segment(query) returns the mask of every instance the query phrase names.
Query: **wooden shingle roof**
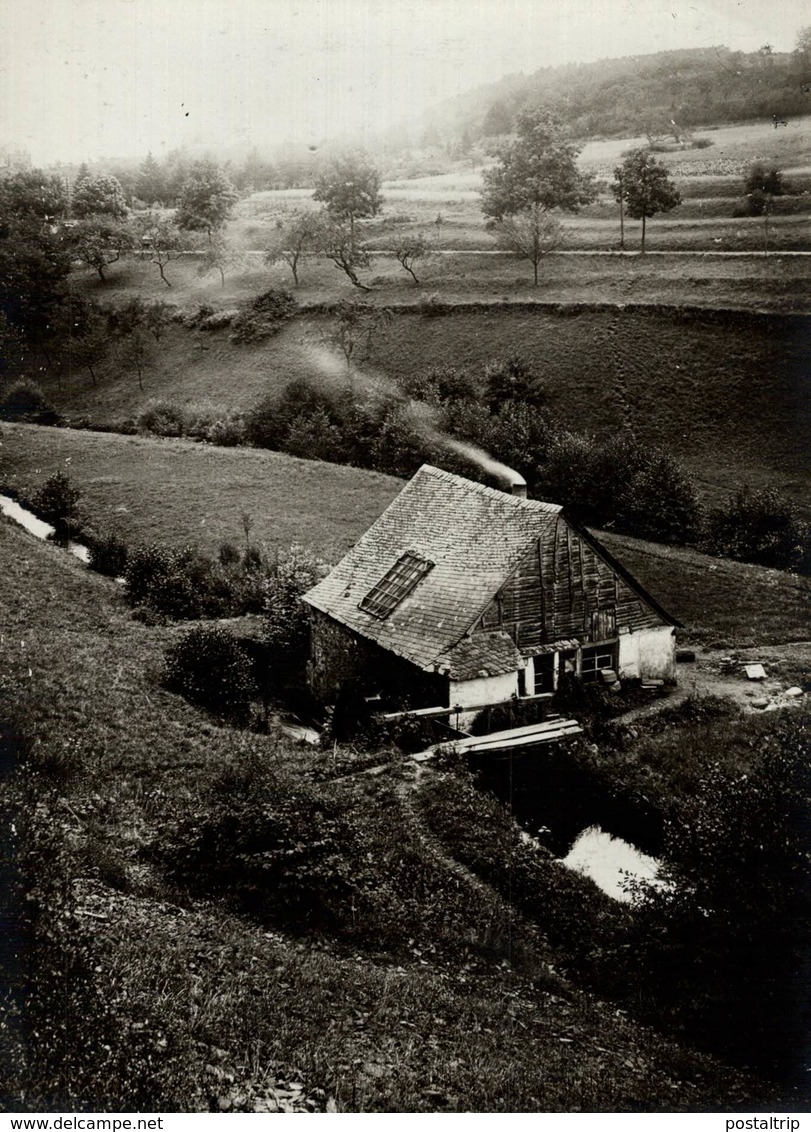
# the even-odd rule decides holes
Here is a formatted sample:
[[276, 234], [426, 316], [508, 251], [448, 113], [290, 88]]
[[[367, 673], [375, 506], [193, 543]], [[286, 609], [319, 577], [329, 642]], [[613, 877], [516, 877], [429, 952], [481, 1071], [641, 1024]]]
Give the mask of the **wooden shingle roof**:
[[[493, 657], [468, 656], [461, 653], [455, 665], [450, 655], [533, 543], [552, 529], [561, 510], [559, 506], [507, 494], [424, 464], [387, 509], [323, 581], [303, 596], [306, 602], [364, 637], [428, 671], [470, 672], [476, 662], [481, 670], [500, 667], [506, 658], [504, 641], [493, 642]], [[434, 565], [384, 619], [359, 608], [361, 602], [407, 553]]]

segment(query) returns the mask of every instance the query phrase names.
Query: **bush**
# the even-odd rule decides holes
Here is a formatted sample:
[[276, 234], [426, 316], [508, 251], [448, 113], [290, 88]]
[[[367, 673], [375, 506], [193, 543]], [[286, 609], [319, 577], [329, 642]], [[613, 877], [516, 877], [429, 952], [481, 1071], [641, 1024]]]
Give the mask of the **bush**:
[[164, 685], [171, 690], [178, 692], [191, 702], [224, 716], [243, 721], [249, 716], [251, 699], [257, 694], [253, 679], [251, 660], [245, 651], [230, 634], [218, 627], [197, 626], [166, 652]]
[[203, 331], [215, 331], [230, 326], [239, 313], [236, 309], [228, 310], [217, 311], [203, 318], [199, 322], [199, 329]]
[[127, 563], [128, 553], [127, 544], [119, 534], [113, 532], [108, 534], [87, 539], [89, 554], [88, 564], [90, 568], [104, 575], [115, 577], [120, 577], [124, 575]]
[[233, 414], [214, 420], [205, 431], [203, 438], [209, 442], [219, 446], [232, 447], [244, 444], [246, 439], [246, 429], [245, 422], [239, 414]]
[[280, 558], [263, 584], [264, 596], [263, 604], [265, 636], [274, 663], [289, 679], [303, 675], [309, 641], [307, 608], [300, 599], [302, 594], [314, 586], [324, 575], [326, 567], [302, 547], [294, 545]]
[[270, 289], [257, 297], [233, 319], [231, 340], [238, 342], [260, 341], [276, 334], [295, 312], [297, 304], [293, 295], [287, 290]]
[[50, 523], [54, 528], [54, 537], [61, 541], [77, 535], [81, 529], [78, 506], [81, 493], [71, 483], [67, 476], [60, 472], [49, 478], [30, 501], [31, 510], [46, 522]]
[[179, 551], [152, 544], [130, 550], [124, 575], [129, 602], [138, 607], [147, 607], [159, 614], [172, 619], [193, 619], [202, 615], [205, 595], [200, 584], [200, 560], [190, 548]]
[[[807, 716], [789, 713], [764, 731], [757, 720], [741, 720], [729, 727], [755, 755], [751, 774], [719, 770], [717, 763], [709, 767], [702, 782], [676, 806], [668, 825], [666, 861], [661, 875], [666, 887], [641, 886], [634, 931], [621, 955], [634, 954], [636, 982], [651, 1019], [726, 1058], [752, 1065], [771, 1076], [807, 1078], [802, 1055], [807, 1028], [805, 982], [811, 926], [811, 892], [807, 879], [809, 774]], [[620, 970], [628, 960], [617, 955], [617, 983], [625, 981]]]
[[205, 403], [201, 405], [190, 407], [186, 412], [187, 425], [185, 434], [189, 437], [226, 447], [236, 446], [246, 442], [246, 428], [243, 416], [220, 406]]
[[221, 565], [225, 567], [237, 565], [241, 559], [241, 554], [239, 549], [235, 544], [228, 542], [222, 542], [219, 548], [218, 555], [218, 559]]
[[8, 389], [0, 402], [0, 419], [47, 425], [59, 425], [63, 419], [37, 384], [27, 379], [23, 379], [12, 384]]
[[199, 816], [178, 827], [167, 855], [170, 869], [179, 880], [190, 887], [225, 899], [257, 919], [303, 930], [328, 930], [344, 936], [367, 938], [375, 921], [374, 910], [379, 898], [370, 872], [369, 855], [361, 834], [332, 799], [314, 790], [291, 784], [254, 756], [227, 772], [216, 785]]
[[139, 430], [166, 437], [182, 437], [188, 429], [188, 420], [184, 410], [171, 402], [163, 400], [156, 399], [149, 401], [136, 418], [136, 424]]
[[729, 498], [725, 507], [711, 510], [706, 517], [702, 546], [708, 553], [776, 568], [811, 572], [811, 535], [808, 527], [799, 520], [791, 504], [772, 488], [757, 490], [744, 486]]
[[245, 421], [246, 435], [250, 443], [256, 446], [278, 450], [282, 445], [294, 420], [300, 417], [307, 418], [322, 409], [331, 421], [335, 413], [333, 403], [329, 395], [306, 379], [293, 380], [284, 390], [279, 399], [272, 395], [264, 397], [248, 412]]

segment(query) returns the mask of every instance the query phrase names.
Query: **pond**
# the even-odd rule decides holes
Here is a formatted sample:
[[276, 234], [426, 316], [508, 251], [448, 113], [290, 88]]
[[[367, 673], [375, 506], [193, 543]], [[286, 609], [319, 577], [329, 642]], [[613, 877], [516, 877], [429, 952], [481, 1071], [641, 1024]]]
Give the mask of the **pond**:
[[[42, 540], [49, 540], [54, 533], [54, 527], [40, 519], [31, 512], [9, 496], [0, 494], [0, 512], [19, 524], [36, 537]], [[89, 563], [89, 551], [87, 547], [74, 541], [69, 541], [66, 548], [69, 552], [85, 564]]]
[[662, 814], [640, 794], [609, 792], [594, 772], [573, 762], [564, 749], [551, 747], [500, 760], [480, 758], [475, 764], [480, 786], [498, 796], [508, 807], [529, 838], [548, 849], [567, 867], [589, 877], [607, 894], [620, 901], [630, 901], [631, 895], [624, 889], [629, 876], [655, 881], [658, 867], [656, 853], [661, 851], [663, 836]]

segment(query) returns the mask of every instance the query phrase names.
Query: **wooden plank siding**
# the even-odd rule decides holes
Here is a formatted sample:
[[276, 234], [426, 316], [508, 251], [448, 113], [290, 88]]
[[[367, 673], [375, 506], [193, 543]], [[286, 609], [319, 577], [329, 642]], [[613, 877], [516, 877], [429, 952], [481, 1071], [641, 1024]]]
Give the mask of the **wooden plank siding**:
[[511, 633], [521, 654], [529, 657], [553, 641], [576, 638], [586, 644], [606, 639], [598, 633], [613, 621], [610, 616], [594, 617], [596, 613], [613, 614], [617, 633], [645, 629], [665, 624], [663, 618], [562, 518], [558, 518], [553, 538], [539, 539], [522, 559], [483, 616], [480, 622], [489, 627], [497, 625]]

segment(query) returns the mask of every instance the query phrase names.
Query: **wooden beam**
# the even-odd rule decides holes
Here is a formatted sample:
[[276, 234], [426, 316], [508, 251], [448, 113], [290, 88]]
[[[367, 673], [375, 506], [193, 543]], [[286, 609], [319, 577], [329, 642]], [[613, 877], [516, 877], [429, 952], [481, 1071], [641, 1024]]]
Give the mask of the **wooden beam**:
[[457, 712], [461, 713], [514, 704], [539, 701], [553, 698], [554, 692], [546, 692], [525, 696], [515, 697], [505, 700], [473, 705], [455, 705], [451, 707], [438, 707], [408, 710], [392, 713], [383, 714], [381, 718], [386, 722], [393, 722], [408, 718], [432, 718], [453, 714]]

